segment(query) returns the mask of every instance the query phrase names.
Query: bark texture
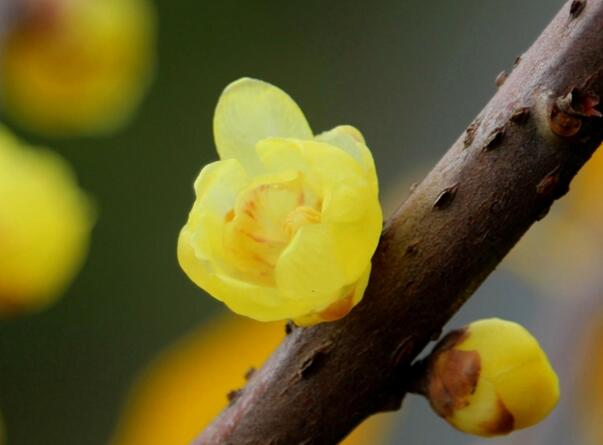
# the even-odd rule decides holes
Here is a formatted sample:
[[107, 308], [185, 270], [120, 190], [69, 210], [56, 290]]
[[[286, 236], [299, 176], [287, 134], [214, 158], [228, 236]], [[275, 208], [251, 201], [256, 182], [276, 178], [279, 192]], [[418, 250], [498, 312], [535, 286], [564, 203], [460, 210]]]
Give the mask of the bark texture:
[[508, 77], [499, 76], [500, 88], [494, 97], [430, 173], [386, 223], [380, 244], [373, 260], [373, 273], [364, 300], [345, 319], [304, 329], [292, 327], [282, 344], [226, 409], [195, 441], [196, 445], [221, 444], [252, 445], [336, 444], [370, 415], [399, 407], [403, 398], [410, 363], [461, 306], [533, 223], [545, 216], [552, 203], [568, 191], [570, 180], [600, 144], [603, 136], [603, 122], [599, 110], [599, 97], [603, 95], [603, 0], [569, 1], [528, 51], [518, 61]]

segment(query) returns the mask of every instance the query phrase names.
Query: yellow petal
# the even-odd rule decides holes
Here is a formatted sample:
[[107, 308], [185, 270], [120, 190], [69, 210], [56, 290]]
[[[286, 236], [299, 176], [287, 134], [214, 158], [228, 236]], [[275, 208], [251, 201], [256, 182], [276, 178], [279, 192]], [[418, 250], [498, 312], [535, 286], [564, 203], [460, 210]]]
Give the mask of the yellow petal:
[[546, 417], [556, 405], [559, 397], [559, 386], [558, 379], [545, 354], [535, 338], [521, 325], [509, 321], [493, 318], [475, 322], [470, 324], [465, 338], [454, 347], [454, 350], [479, 353], [481, 367], [476, 391], [467, 400], [468, 406], [456, 410], [450, 421], [458, 428], [464, 431], [485, 436], [497, 435], [532, 426]]
[[185, 227], [180, 234], [178, 245], [178, 259], [181, 266], [192, 281], [215, 298], [225, 303], [232, 311], [242, 315], [249, 316], [260, 321], [268, 321], [281, 320], [302, 315], [308, 312], [312, 306], [312, 301], [294, 301], [284, 304], [281, 296], [275, 288], [267, 286], [262, 286], [239, 280], [228, 275], [216, 268], [216, 263], [213, 258], [207, 259], [200, 258], [195, 252], [192, 247], [194, 243], [191, 239], [191, 233]]
[[371, 187], [367, 176], [360, 165], [351, 155], [335, 146], [322, 142], [291, 139], [269, 138], [259, 142], [257, 149], [263, 168], [269, 171], [288, 170], [296, 170], [302, 173], [307, 184], [323, 198], [322, 220], [326, 222], [351, 222], [360, 218], [366, 213], [366, 205], [377, 200], [377, 190]]
[[224, 257], [222, 240], [226, 221], [228, 213], [234, 208], [237, 195], [245, 188], [249, 181], [244, 169], [236, 159], [214, 162], [204, 167], [194, 184], [197, 199], [189, 215], [189, 219], [183, 230], [187, 232], [189, 241], [197, 256], [202, 260], [207, 260], [211, 259], [217, 263], [216, 268], [226, 264]]
[[[207, 211], [216, 213], [220, 216], [224, 217], [227, 212], [234, 207], [238, 194], [248, 185], [251, 180], [246, 173], [244, 169], [236, 159], [213, 162], [204, 167], [200, 173], [194, 184], [197, 201]], [[190, 213], [194, 216], [194, 211]]]
[[[347, 315], [353, 308], [357, 304], [361, 301], [369, 281], [372, 266], [370, 262], [365, 271], [361, 276], [357, 283], [353, 285], [351, 293], [335, 302], [325, 308], [301, 317], [295, 318], [294, 321], [298, 326], [310, 326], [324, 322], [335, 321]], [[342, 293], [344, 296], [348, 288], [345, 288]]]
[[333, 302], [339, 296], [339, 291], [345, 286], [352, 283], [347, 282], [343, 266], [337, 259], [337, 246], [332, 232], [337, 229], [327, 224], [314, 224], [301, 227], [292, 241], [282, 254], [276, 266], [276, 281], [278, 287], [289, 294], [294, 298], [323, 301], [325, 307]]
[[[547, 416], [555, 407], [559, 398], [559, 386], [557, 377], [549, 366], [543, 366], [541, 361], [533, 360], [492, 379], [501, 400], [513, 415], [515, 420], [514, 429], [521, 429], [534, 425]], [[530, 393], [530, 397], [525, 396]]]
[[336, 127], [329, 131], [317, 135], [315, 139], [340, 148], [353, 157], [364, 169], [371, 185], [377, 190], [378, 188], [378, 183], [375, 165], [372, 155], [366, 144], [365, 140], [361, 132], [354, 127], [346, 125]]
[[266, 82], [248, 78], [244, 78], [231, 83], [222, 93], [215, 111], [213, 124], [215, 143], [221, 159], [237, 158], [247, 169], [253, 171], [259, 169], [255, 146], [258, 141], [270, 137], [287, 137], [305, 139], [309, 139], [313, 136], [310, 128], [302, 112], [293, 99], [280, 89]]
[[375, 251], [379, 241], [383, 222], [381, 208], [376, 200], [368, 201], [365, 214], [360, 220], [350, 223], [342, 223], [336, 225], [336, 230], [333, 231], [334, 243], [337, 247], [337, 256], [338, 260], [342, 266], [348, 281], [355, 279], [362, 273], [367, 266], [367, 258], [370, 259]]
[[364, 215], [368, 204], [377, 200], [376, 191], [370, 187], [367, 178], [357, 162], [348, 154], [331, 145], [312, 141], [301, 144], [302, 153], [312, 175], [309, 181], [317, 181], [322, 187], [324, 200], [322, 214], [322, 220], [326, 222], [349, 222], [356, 221]]

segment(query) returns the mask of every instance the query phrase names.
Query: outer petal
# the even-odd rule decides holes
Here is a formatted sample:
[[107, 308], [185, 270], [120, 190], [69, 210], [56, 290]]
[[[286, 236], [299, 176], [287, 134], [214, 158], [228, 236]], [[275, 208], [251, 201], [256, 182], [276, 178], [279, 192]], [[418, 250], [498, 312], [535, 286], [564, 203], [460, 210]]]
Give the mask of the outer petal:
[[315, 139], [318, 141], [324, 142], [337, 147], [349, 154], [362, 166], [370, 183], [378, 191], [378, 180], [374, 161], [371, 153], [366, 144], [363, 136], [360, 131], [354, 127], [346, 125], [336, 127], [329, 131], [317, 135]]
[[[183, 230], [189, 232], [190, 242], [198, 257], [204, 259], [211, 259], [217, 262], [219, 266], [225, 266], [222, 240], [224, 228], [224, 223], [227, 212], [234, 207], [237, 195], [249, 183], [249, 179], [240, 163], [236, 160], [231, 160], [214, 162], [204, 167], [195, 182], [196, 201], [189, 215], [189, 219]], [[189, 273], [183, 265], [185, 272]]]
[[339, 297], [340, 290], [351, 282], [347, 282], [343, 266], [337, 259], [337, 246], [332, 232], [337, 229], [332, 225], [325, 224], [314, 224], [301, 227], [291, 243], [282, 254], [275, 268], [277, 287], [293, 298], [323, 302], [323, 306], [327, 306]]
[[295, 323], [299, 326], [310, 326], [327, 321], [334, 321], [339, 319], [348, 314], [354, 306], [360, 302], [368, 285], [372, 264], [370, 263], [358, 281], [351, 289], [347, 288], [343, 288], [339, 300], [324, 308], [305, 316], [301, 317], [295, 318]]
[[[497, 319], [488, 319], [475, 322], [470, 325], [470, 336], [457, 346], [460, 351], [479, 351], [481, 359], [481, 375], [476, 392], [471, 397], [471, 405], [455, 412], [454, 423], [465, 431], [473, 429], [473, 433], [487, 436], [500, 433], [491, 431], [486, 420], [480, 425], [476, 425], [475, 418], [494, 419], [500, 416], [496, 411], [500, 408], [491, 402], [498, 399], [511, 414], [513, 418], [513, 429], [521, 429], [532, 425], [543, 419], [554, 407], [559, 396], [558, 379], [545, 354], [534, 337], [523, 327], [515, 323]], [[526, 401], [526, 393], [530, 394], [530, 400]]]
[[212, 261], [199, 258], [192, 247], [191, 233], [185, 228], [180, 235], [178, 245], [178, 258], [181, 266], [191, 280], [215, 298], [224, 303], [233, 311], [260, 321], [268, 321], [281, 320], [306, 314], [311, 310], [310, 302], [294, 301], [284, 302], [275, 288], [255, 285], [235, 279], [221, 273], [215, 269]]
[[243, 78], [230, 84], [221, 95], [216, 108], [213, 127], [216, 146], [221, 159], [237, 158], [248, 170], [254, 171], [258, 169], [259, 165], [255, 149], [256, 143], [262, 139], [270, 137], [288, 137], [304, 139], [310, 139], [314, 136], [302, 112], [293, 99], [280, 89], [266, 82], [248, 78]]
[[337, 224], [335, 230], [333, 231], [337, 248], [337, 259], [342, 265], [345, 274], [348, 281], [353, 280], [366, 268], [367, 260], [370, 260], [377, 247], [381, 233], [383, 221], [381, 209], [378, 200], [374, 199], [367, 203], [366, 209], [363, 218], [353, 223], [347, 223]]
[[237, 160], [228, 160], [210, 163], [204, 167], [195, 181], [194, 186], [198, 202], [209, 211], [217, 212], [223, 216], [229, 210], [233, 208], [237, 195], [249, 184], [250, 180], [243, 168]]

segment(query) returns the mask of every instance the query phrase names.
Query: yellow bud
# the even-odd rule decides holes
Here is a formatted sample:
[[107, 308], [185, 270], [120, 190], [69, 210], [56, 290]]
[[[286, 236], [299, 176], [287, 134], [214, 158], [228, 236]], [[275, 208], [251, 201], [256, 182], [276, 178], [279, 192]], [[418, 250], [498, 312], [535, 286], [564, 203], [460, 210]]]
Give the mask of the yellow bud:
[[25, 126], [43, 133], [60, 136], [89, 135], [112, 132], [125, 123], [139, 104], [150, 82], [154, 65], [154, 17], [150, 4], [145, 0], [38, 0], [24, 3], [22, 14], [18, 16], [4, 39], [4, 43], [0, 49], [0, 93], [5, 111]]
[[460, 330], [453, 331], [442, 340], [428, 359], [424, 391], [435, 411], [457, 429], [467, 433], [482, 436], [502, 435], [534, 425], [546, 417], [556, 405], [559, 397], [558, 379], [547, 358], [534, 337], [520, 324], [493, 318], [475, 322]]
[[0, 317], [41, 307], [58, 297], [79, 269], [86, 254], [93, 220], [89, 200], [77, 185], [74, 175], [64, 160], [50, 151], [25, 147], [0, 127]]
[[214, 117], [214, 136], [221, 160], [204, 167], [195, 183], [196, 200], [179, 238], [178, 255], [182, 268], [195, 283], [236, 312], [261, 321], [293, 319], [299, 324], [307, 325], [343, 318], [360, 300], [367, 285], [372, 256], [376, 248], [382, 227], [382, 214], [378, 199], [377, 178], [373, 159], [359, 131], [351, 127], [339, 127], [315, 137], [298, 105], [283, 91], [267, 83], [251, 79], [242, 79], [228, 86], [219, 100]]

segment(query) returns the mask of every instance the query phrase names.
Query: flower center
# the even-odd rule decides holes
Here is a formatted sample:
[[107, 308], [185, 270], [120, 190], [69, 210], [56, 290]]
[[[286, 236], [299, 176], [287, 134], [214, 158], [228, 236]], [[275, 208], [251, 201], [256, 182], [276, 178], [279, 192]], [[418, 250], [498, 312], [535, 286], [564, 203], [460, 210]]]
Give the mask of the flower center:
[[321, 219], [321, 199], [304, 184], [303, 177], [300, 172], [294, 179], [281, 182], [260, 184], [243, 192], [238, 198], [235, 208], [225, 215], [226, 226], [224, 244], [230, 262], [236, 269], [235, 274], [241, 278], [265, 285], [274, 286], [274, 269], [281, 254], [302, 226], [319, 223]]

